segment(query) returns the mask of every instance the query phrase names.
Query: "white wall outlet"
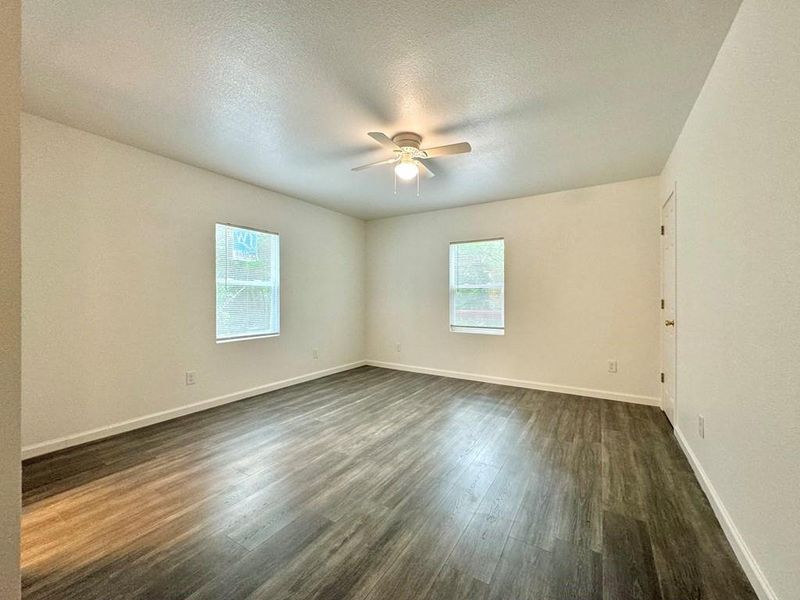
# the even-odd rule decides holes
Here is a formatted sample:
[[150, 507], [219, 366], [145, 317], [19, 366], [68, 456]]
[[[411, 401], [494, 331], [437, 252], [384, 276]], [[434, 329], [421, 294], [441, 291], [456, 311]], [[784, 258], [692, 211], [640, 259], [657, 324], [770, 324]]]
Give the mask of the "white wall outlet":
[[700, 438], [704, 439], [705, 435], [704, 418], [704, 416], [700, 415], [698, 415], [698, 433]]
[[401, 351], [401, 345], [400, 343], [396, 343], [396, 352], [400, 353]]
[[608, 360], [608, 372], [611, 373], [617, 373], [618, 371], [618, 364], [617, 360]]
[[312, 350], [312, 354], [314, 359], [318, 359], [319, 357], [319, 352], [317, 348], [313, 348]]
[[185, 374], [185, 383], [187, 386], [190, 385], [194, 385], [196, 382], [196, 372], [194, 371], [186, 371]]

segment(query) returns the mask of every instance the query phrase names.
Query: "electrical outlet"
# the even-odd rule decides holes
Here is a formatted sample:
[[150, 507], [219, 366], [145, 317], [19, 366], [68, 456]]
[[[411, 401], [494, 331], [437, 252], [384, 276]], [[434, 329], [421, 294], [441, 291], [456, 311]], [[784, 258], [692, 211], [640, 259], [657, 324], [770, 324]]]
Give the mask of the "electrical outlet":
[[314, 359], [318, 359], [319, 357], [319, 352], [317, 348], [313, 348], [312, 350], [312, 354]]
[[618, 364], [617, 360], [608, 360], [608, 372], [611, 373], [617, 373], [618, 371]]
[[401, 345], [400, 343], [396, 343], [396, 352], [400, 353], [401, 351]]
[[185, 383], [187, 386], [190, 385], [194, 385], [196, 382], [196, 372], [194, 371], [186, 371], [185, 374]]
[[704, 418], [704, 416], [700, 415], [698, 415], [698, 433], [700, 438], [704, 439], [705, 435]]

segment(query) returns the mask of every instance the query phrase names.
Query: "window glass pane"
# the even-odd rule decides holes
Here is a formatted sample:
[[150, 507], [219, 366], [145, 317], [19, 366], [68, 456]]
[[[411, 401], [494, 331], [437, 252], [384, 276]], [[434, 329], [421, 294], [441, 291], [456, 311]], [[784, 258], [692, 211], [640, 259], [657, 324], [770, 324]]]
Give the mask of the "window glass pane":
[[451, 306], [450, 310], [451, 326], [459, 327], [492, 328], [502, 329], [504, 325], [504, 239], [472, 242], [454, 243], [450, 245], [450, 284]]
[[221, 224], [216, 224], [216, 336], [219, 340], [279, 333], [279, 236], [275, 234]]

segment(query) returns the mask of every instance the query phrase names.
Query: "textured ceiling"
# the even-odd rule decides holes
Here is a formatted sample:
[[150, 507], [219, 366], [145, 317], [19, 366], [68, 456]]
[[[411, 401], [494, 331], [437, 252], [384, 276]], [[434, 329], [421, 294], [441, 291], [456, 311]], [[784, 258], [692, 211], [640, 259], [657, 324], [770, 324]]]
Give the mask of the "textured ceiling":
[[[548, 192], [657, 174], [667, 159], [741, 0], [568, 0], [393, 2], [382, 0], [305, 1], [204, 0], [169, 2], [162, 0], [25, 0], [23, 4], [23, 80], [26, 111], [362, 218], [372, 218]], [[366, 133], [377, 130], [391, 135], [408, 129], [422, 134], [424, 147], [469, 140], [473, 154], [430, 160], [437, 178], [423, 181], [419, 199], [413, 185], [403, 185], [395, 197], [390, 167], [355, 173], [349, 168], [388, 156]]]

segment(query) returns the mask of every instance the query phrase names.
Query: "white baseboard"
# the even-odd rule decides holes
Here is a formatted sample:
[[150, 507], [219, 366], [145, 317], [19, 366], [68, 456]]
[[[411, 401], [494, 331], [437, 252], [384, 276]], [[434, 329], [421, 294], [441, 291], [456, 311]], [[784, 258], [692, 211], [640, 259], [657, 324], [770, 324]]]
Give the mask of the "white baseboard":
[[547, 391], [640, 404], [655, 406], [660, 406], [660, 399], [656, 397], [644, 396], [603, 390], [599, 390], [507, 378], [478, 374], [438, 369], [404, 364], [367, 360], [367, 365], [391, 369], [436, 375], [445, 377], [470, 380], [509, 386]]
[[679, 428], [675, 428], [674, 433], [677, 440], [688, 460], [701, 486], [709, 500], [715, 514], [744, 571], [760, 600], [779, 600], [748, 547], [704, 469]]
[[26, 459], [143, 427], [185, 415], [201, 411], [286, 387], [363, 366], [367, 363], [363, 360], [306, 374], [248, 389], [235, 392], [201, 401], [123, 421], [63, 437], [22, 447], [22, 458]]

